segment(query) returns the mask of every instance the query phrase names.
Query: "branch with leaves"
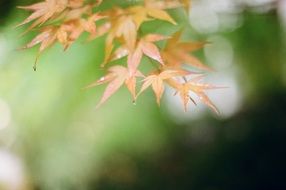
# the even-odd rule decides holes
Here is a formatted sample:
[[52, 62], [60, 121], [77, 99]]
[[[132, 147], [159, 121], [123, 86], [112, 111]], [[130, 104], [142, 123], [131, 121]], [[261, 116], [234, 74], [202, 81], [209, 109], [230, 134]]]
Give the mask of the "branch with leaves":
[[[126, 66], [116, 65], [112, 66], [107, 69], [107, 74], [88, 86], [88, 88], [104, 84], [108, 84], [98, 106], [105, 102], [121, 87], [125, 85], [130, 92], [134, 102], [147, 88], [152, 87], [156, 97], [157, 103], [160, 104], [161, 98], [167, 85], [172, 88], [180, 96], [186, 111], [189, 101], [196, 103], [189, 94], [191, 92], [195, 93], [200, 99], [205, 104], [218, 113], [218, 110], [207, 96], [204, 91], [219, 88], [212, 85], [201, 83], [203, 76], [201, 72], [211, 71], [211, 68], [202, 63], [199, 59], [192, 55], [193, 52], [204, 47], [205, 42], [181, 42], [182, 31], [181, 30], [170, 36], [166, 36], [161, 34], [147, 33], [142, 34], [141, 29], [143, 23], [152, 20], [159, 20], [170, 23], [170, 27], [177, 24], [176, 22], [168, 12], [168, 9], [181, 9], [188, 12], [190, 4], [190, 0], [151, 0], [137, 1], [127, 6], [113, 5], [106, 9], [102, 8], [105, 3], [111, 3], [107, 0], [96, 0], [92, 1], [78, 0], [45, 0], [45, 1], [27, 6], [18, 7], [33, 13], [18, 26], [30, 24], [26, 32], [33, 30], [38, 30], [38, 35], [23, 48], [30, 48], [40, 44], [40, 46], [34, 67], [36, 71], [38, 57], [43, 51], [57, 42], [61, 44], [66, 51], [84, 32], [89, 33], [89, 40], [93, 40], [100, 36], [105, 36], [105, 53], [104, 60], [101, 66], [106, 68], [109, 63], [127, 56]], [[140, 69], [143, 57], [147, 57], [156, 68], [148, 74], [144, 74]], [[189, 65], [196, 69], [202, 71], [199, 73], [189, 70], [183, 65]], [[159, 48], [157, 42], [164, 41], [166, 46]], [[140, 84], [137, 78], [141, 79], [141, 89], [138, 93], [136, 89]]]

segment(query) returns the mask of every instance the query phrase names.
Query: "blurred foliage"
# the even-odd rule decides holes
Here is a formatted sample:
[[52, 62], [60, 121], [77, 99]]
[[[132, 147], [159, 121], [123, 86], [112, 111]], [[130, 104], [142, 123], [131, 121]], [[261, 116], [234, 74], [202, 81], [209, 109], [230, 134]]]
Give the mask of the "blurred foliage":
[[[81, 90], [85, 85], [102, 75], [104, 71], [97, 69], [103, 58], [102, 49], [105, 41], [101, 38], [91, 43], [78, 42], [65, 53], [61, 51], [59, 45], [47, 51], [41, 58], [41, 69], [36, 72], [32, 70], [31, 63], [33, 63], [36, 50], [20, 51], [14, 50], [23, 45], [31, 36], [18, 37], [22, 30], [12, 28], [21, 20], [24, 13], [15, 9], [15, 4], [19, 5], [31, 3], [32, 1], [1, 1], [1, 23], [5, 20], [0, 33], [0, 100], [6, 102], [11, 111], [11, 120], [8, 126], [0, 130], [0, 150], [7, 150], [21, 159], [24, 166], [25, 183], [26, 189], [53, 190], [122, 189], [153, 189], [242, 190], [267, 190], [271, 189], [282, 190], [286, 189], [285, 174], [286, 145], [285, 112], [286, 101], [285, 64], [285, 31], [276, 9], [265, 13], [255, 13], [249, 9], [240, 13], [243, 18], [243, 24], [234, 30], [225, 32], [220, 31], [209, 35], [221, 35], [230, 42], [234, 51], [234, 77], [237, 79], [243, 101], [235, 114], [227, 118], [212, 115], [208, 112], [197, 118], [183, 122], [171, 116], [166, 105], [158, 109], [150, 90], [134, 106], [127, 97], [129, 92], [123, 89], [100, 109], [96, 111], [95, 106], [104, 88]], [[151, 23], [143, 30], [165, 30], [164, 27], [156, 27], [156, 23]], [[175, 11], [171, 13], [178, 19], [181, 13]], [[190, 31], [200, 38], [204, 37], [190, 28]], [[184, 114], [191, 118], [196, 110]]]
[[[279, 22], [277, 12], [273, 11], [269, 13], [264, 15], [254, 15], [250, 13], [246, 12], [245, 15], [245, 20], [244, 26], [237, 30], [234, 35], [234, 40], [238, 61], [245, 68], [245, 76], [243, 77], [244, 83], [252, 82], [251, 90], [254, 91], [259, 92], [263, 94], [272, 93], [277, 90], [280, 91], [284, 86], [282, 78], [283, 73], [281, 72], [285, 56], [283, 53], [283, 35], [285, 32], [283, 31]], [[241, 40], [240, 38], [247, 39], [247, 43]], [[255, 93], [255, 97], [260, 94]]]

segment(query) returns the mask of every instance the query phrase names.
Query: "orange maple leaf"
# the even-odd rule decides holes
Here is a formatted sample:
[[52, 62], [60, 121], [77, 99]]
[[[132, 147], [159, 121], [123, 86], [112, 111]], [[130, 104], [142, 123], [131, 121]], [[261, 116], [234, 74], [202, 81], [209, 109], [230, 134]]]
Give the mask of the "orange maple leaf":
[[96, 28], [95, 21], [96, 21], [102, 18], [102, 17], [96, 14], [89, 16], [89, 18], [85, 19], [78, 19], [70, 20], [66, 22], [59, 26], [50, 26], [44, 27], [41, 29], [41, 33], [37, 35], [34, 39], [25, 46], [24, 45], [23, 49], [30, 48], [38, 44], [41, 44], [39, 50], [37, 58], [34, 66], [34, 70], [36, 70], [36, 68], [37, 60], [40, 54], [47, 48], [51, 46], [56, 42], [58, 41], [59, 42], [63, 45], [65, 50], [85, 31], [90, 33], [92, 34], [96, 34]]
[[101, 106], [104, 102], [105, 102], [124, 84], [126, 85], [132, 96], [134, 100], [135, 99], [136, 93], [136, 77], [144, 77], [144, 75], [139, 71], [137, 71], [135, 75], [130, 75], [128, 70], [126, 67], [120, 66], [116, 66], [110, 67], [108, 70], [108, 74], [96, 81], [85, 88], [89, 88], [97, 86], [105, 83], [109, 83], [106, 88], [102, 97], [97, 107]]
[[212, 69], [207, 66], [200, 61], [199, 59], [189, 53], [202, 48], [207, 43], [205, 42], [180, 42], [180, 38], [182, 33], [182, 31], [180, 31], [174, 34], [173, 34], [171, 38], [167, 41], [167, 44], [165, 48], [161, 52], [163, 59], [168, 67], [179, 67], [184, 64], [186, 64], [202, 70], [211, 71]]
[[182, 100], [184, 106], [184, 110], [187, 111], [187, 106], [190, 101], [190, 100], [196, 105], [197, 105], [193, 98], [190, 96], [190, 92], [192, 92], [196, 94], [204, 104], [205, 104], [212, 109], [215, 113], [219, 114], [219, 112], [217, 108], [213, 103], [208, 97], [205, 92], [207, 90], [217, 89], [222, 88], [226, 88], [212, 85], [205, 83], [200, 82], [200, 81], [203, 77], [203, 75], [199, 75], [198, 77], [195, 77], [190, 80], [183, 83], [179, 83], [178, 81], [171, 79], [166, 82], [176, 90], [176, 94], [180, 94], [179, 95]]
[[152, 18], [155, 19], [164, 20], [174, 24], [177, 24], [170, 15], [165, 11], [157, 8], [153, 8], [137, 5], [139, 6], [132, 6], [125, 9], [119, 8], [117, 7], [112, 9], [112, 11], [108, 11], [104, 14], [109, 18], [111, 25], [110, 30], [108, 33], [106, 41], [104, 65], [108, 62], [108, 58], [109, 58], [112, 52], [114, 47], [113, 43], [114, 39], [123, 39], [124, 42], [129, 50], [134, 50], [135, 48], [137, 37], [137, 32], [143, 22], [148, 21]]
[[44, 0], [46, 1], [42, 2], [30, 5], [31, 6], [19, 6], [18, 8], [24, 9], [27, 10], [34, 12], [33, 13], [21, 23], [17, 26], [20, 26], [28, 23], [32, 21], [36, 21], [29, 27], [29, 30], [48, 21], [49, 20], [54, 17], [57, 16], [65, 10], [68, 6], [69, 5], [67, 0]]
[[138, 96], [150, 86], [152, 86], [152, 88], [156, 96], [156, 100], [158, 105], [160, 105], [160, 101], [163, 94], [165, 88], [164, 85], [164, 81], [167, 80], [177, 77], [181, 77], [186, 76], [192, 74], [192, 72], [180, 69], [175, 69], [171, 70], [165, 70], [161, 72], [158, 72], [158, 71], [148, 76], [143, 80], [144, 82], [140, 91], [138, 94]]
[[128, 56], [127, 61], [128, 66], [130, 73], [135, 73], [140, 63], [143, 56], [144, 55], [154, 60], [163, 65], [164, 64], [160, 54], [160, 50], [159, 49], [154, 43], [162, 40], [168, 39], [169, 37], [158, 34], [149, 34], [145, 36], [138, 40], [137, 39], [136, 45], [134, 50], [130, 50], [126, 45], [123, 45], [116, 49], [112, 55], [108, 58], [107, 59], [108, 62], [116, 60], [126, 56]]
[[148, 5], [143, 6], [137, 5], [139, 6], [133, 6], [128, 8], [127, 11], [130, 13], [128, 14], [132, 14], [135, 22], [138, 28], [140, 27], [143, 22], [148, 21], [151, 19], [157, 19], [169, 22], [175, 25], [177, 24], [175, 20], [164, 10], [158, 7], [153, 7], [147, 4]]
[[[87, 87], [88, 88], [104, 84], [108, 84], [97, 107], [101, 106], [104, 103], [117, 91], [124, 85], [128, 88], [134, 101], [142, 93], [151, 86], [156, 96], [156, 101], [160, 106], [160, 101], [165, 89], [165, 85], [169, 85], [176, 90], [182, 100], [186, 112], [189, 101], [196, 103], [189, 95], [190, 92], [195, 93], [201, 100], [205, 104], [218, 114], [218, 110], [206, 94], [206, 90], [222, 88], [208, 84], [201, 83], [202, 76], [195, 77], [189, 80], [185, 77], [191, 74], [198, 74], [181, 68], [186, 64], [200, 70], [208, 71], [212, 70], [191, 54], [195, 51], [204, 47], [205, 42], [184, 42], [180, 41], [182, 31], [177, 32], [170, 37], [157, 34], [143, 33], [140, 28], [143, 23], [152, 20], [160, 20], [175, 24], [175, 21], [166, 10], [168, 9], [184, 7], [188, 12], [190, 4], [190, 0], [144, 0], [126, 7], [118, 7], [114, 6], [109, 10], [101, 11], [93, 9], [104, 1], [102, 0], [95, 0], [91, 2], [83, 0], [42, 0], [44, 1], [28, 6], [18, 7], [32, 12], [32, 14], [18, 25], [23, 25], [28, 23], [32, 23], [27, 31], [35, 28], [40, 32], [23, 48], [30, 48], [36, 45], [40, 45], [34, 69], [36, 69], [37, 60], [40, 54], [47, 48], [57, 42], [59, 42], [66, 49], [80, 37], [82, 33], [87, 32], [90, 40], [94, 39], [99, 36], [106, 34], [105, 49], [105, 54], [103, 66], [107, 63], [121, 58], [127, 56], [127, 66], [113, 66], [109, 68], [107, 74]], [[154, 65], [157, 69], [144, 79], [141, 89], [136, 96], [137, 77], [145, 77], [138, 69], [143, 56], [149, 57], [150, 61], [155, 60], [159, 65]], [[162, 50], [155, 43], [162, 40], [168, 40]], [[99, 26], [97, 21], [104, 19]]]

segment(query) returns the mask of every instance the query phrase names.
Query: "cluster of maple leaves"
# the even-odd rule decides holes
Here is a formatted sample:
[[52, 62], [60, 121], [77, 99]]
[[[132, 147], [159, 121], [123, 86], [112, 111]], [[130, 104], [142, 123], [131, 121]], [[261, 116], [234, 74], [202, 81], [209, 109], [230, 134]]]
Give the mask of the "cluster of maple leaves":
[[[100, 6], [109, 0], [95, 0], [91, 1], [79, 0], [45, 0], [45, 1], [27, 6], [18, 7], [32, 12], [33, 13], [18, 26], [31, 23], [27, 31], [34, 29], [38, 30], [39, 34], [23, 48], [30, 48], [36, 45], [40, 44], [38, 56], [47, 48], [58, 41], [66, 49], [85, 32], [90, 34], [89, 40], [91, 40], [104, 35], [106, 39], [105, 48], [105, 56], [101, 67], [107, 67], [110, 62], [127, 56], [127, 61], [126, 66], [118, 65], [112, 66], [107, 68], [107, 74], [87, 87], [92, 87], [108, 83], [98, 106], [102, 105], [106, 101], [121, 87], [125, 85], [130, 92], [134, 102], [138, 96], [148, 88], [151, 87], [155, 94], [157, 102], [159, 105], [166, 85], [171, 86], [180, 97], [186, 110], [189, 102], [197, 103], [189, 95], [191, 91], [196, 94], [202, 102], [218, 113], [218, 110], [205, 93], [206, 90], [217, 88], [217, 87], [209, 84], [201, 83], [205, 75], [186, 69], [185, 65], [189, 65], [202, 71], [207, 71], [212, 70], [191, 54], [192, 52], [202, 48], [206, 44], [203, 42], [183, 42], [180, 40], [182, 31], [179, 31], [170, 36], [165, 36], [160, 34], [148, 33], [140, 36], [140, 28], [143, 23], [152, 20], [160, 20], [168, 22], [175, 25], [176, 21], [168, 14], [167, 9], [184, 8], [188, 11], [190, 4], [190, 0], [149, 0], [139, 1], [127, 7], [114, 6], [106, 10], [101, 10]], [[155, 69], [148, 74], [143, 74], [140, 70], [140, 66], [143, 56], [147, 57]], [[166, 44], [162, 49], [155, 43], [164, 40]], [[136, 86], [141, 86], [140, 90], [136, 90]], [[34, 69], [36, 69], [36, 61]]]

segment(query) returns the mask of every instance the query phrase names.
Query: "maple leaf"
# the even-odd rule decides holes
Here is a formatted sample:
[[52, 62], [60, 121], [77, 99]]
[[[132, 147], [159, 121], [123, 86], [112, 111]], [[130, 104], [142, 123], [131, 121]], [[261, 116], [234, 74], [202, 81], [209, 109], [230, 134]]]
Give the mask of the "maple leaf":
[[51, 26], [43, 27], [40, 31], [42, 32], [39, 34], [30, 42], [22, 49], [25, 49], [30, 48], [38, 44], [41, 44], [39, 50], [34, 67], [34, 70], [36, 70], [36, 66], [39, 55], [47, 48], [51, 46], [57, 41], [61, 43], [64, 47], [65, 51], [84, 31], [88, 32], [92, 34], [96, 34], [96, 27], [95, 22], [100, 19], [105, 18], [98, 14], [94, 14], [85, 19], [79, 19], [69, 20], [59, 26]]
[[88, 41], [91, 41], [106, 34], [110, 29], [111, 28], [111, 24], [108, 22], [105, 23], [101, 25], [97, 26], [97, 32], [95, 34], [91, 34], [88, 39]]
[[176, 23], [168, 13], [163, 10], [154, 8], [150, 8], [142, 6], [132, 6], [126, 9], [122, 9], [117, 7], [112, 9], [104, 14], [111, 18], [110, 19], [111, 27], [106, 40], [105, 54], [104, 65], [108, 62], [108, 59], [111, 54], [114, 47], [113, 43], [114, 39], [123, 39], [125, 44], [130, 50], [134, 50], [135, 48], [137, 37], [137, 32], [143, 22], [147, 21], [151, 18], [163, 20], [176, 24]]
[[108, 74], [96, 81], [85, 88], [89, 88], [97, 86], [102, 84], [109, 83], [106, 88], [102, 97], [97, 107], [101, 106], [101, 105], [109, 99], [121, 86], [125, 84], [130, 92], [134, 100], [135, 100], [136, 92], [136, 77], [144, 77], [144, 75], [139, 71], [137, 71], [135, 75], [130, 76], [129, 73], [128, 69], [126, 67], [120, 66], [116, 66], [110, 67], [108, 70]]
[[110, 19], [110, 25], [108, 33], [106, 38], [105, 49], [105, 56], [104, 63], [101, 65], [105, 65], [108, 61], [108, 59], [113, 51], [114, 45], [113, 46], [114, 39], [118, 39], [120, 38], [124, 39], [125, 44], [127, 45], [129, 49], [134, 49], [137, 37], [137, 30], [136, 25], [133, 20], [131, 16], [126, 13], [123, 9], [117, 8], [113, 8], [112, 11], [108, 11], [108, 12], [104, 14]]
[[177, 69], [178, 70], [172, 69], [174, 70], [165, 70], [161, 72], [156, 72], [148, 76], [143, 80], [144, 82], [138, 96], [143, 92], [150, 86], [152, 86], [152, 88], [156, 96], [156, 101], [158, 105], [160, 105], [160, 101], [163, 94], [165, 88], [164, 85], [164, 80], [168, 80], [175, 77], [181, 77], [186, 76], [192, 74], [191, 72], [185, 70]]
[[174, 80], [171, 79], [166, 82], [176, 90], [176, 94], [180, 94], [179, 95], [182, 100], [184, 106], [184, 110], [187, 111], [187, 106], [190, 101], [191, 101], [196, 105], [197, 105], [195, 101], [190, 97], [190, 91], [194, 93], [199, 97], [202, 102], [212, 109], [215, 113], [219, 114], [219, 112], [217, 108], [209, 98], [204, 91], [209, 90], [222, 88], [226, 88], [224, 87], [220, 87], [209, 84], [199, 82], [203, 77], [203, 75], [199, 75], [201, 76], [195, 77], [192, 79], [183, 83], [179, 83], [178, 81]]
[[65, 12], [65, 13], [60, 16], [62, 17], [59, 17], [59, 20], [62, 20], [64, 22], [77, 19], [82, 18], [84, 16], [89, 16], [93, 14], [92, 10], [94, 7], [94, 5], [92, 4], [87, 4], [87, 5], [76, 7], [72, 8], [74, 9], [70, 9], [66, 11]]
[[23, 47], [23, 49], [30, 48], [38, 44], [41, 44], [36, 59], [33, 69], [36, 71], [36, 67], [38, 59], [40, 55], [45, 49], [54, 44], [57, 40], [62, 43], [64, 44], [67, 43], [67, 37], [65, 31], [58, 27], [50, 26], [41, 29], [41, 33], [39, 34], [33, 39], [27, 45]]
[[148, 6], [148, 4], [144, 5], [146, 6], [139, 6], [141, 5], [129, 7], [128, 10], [127, 8], [128, 13], [132, 15], [135, 23], [136, 23], [138, 29], [140, 27], [143, 22], [148, 21], [151, 19], [157, 19], [169, 22], [175, 25], [177, 24], [175, 20], [164, 10], [159, 7], [156, 7]]
[[94, 36], [98, 34], [97, 33], [96, 21], [103, 19], [104, 17], [99, 14], [93, 14], [88, 17], [84, 19], [82, 18], [71, 20], [66, 21], [66, 22], [61, 25], [59, 30], [62, 32], [60, 34], [64, 37], [62, 38], [58, 38], [58, 41], [63, 45], [65, 50], [76, 40], [78, 39], [83, 32], [87, 32]]
[[[40, 44], [40, 46], [34, 68], [36, 69], [37, 60], [40, 54], [47, 48], [57, 42], [63, 45], [65, 50], [80, 37], [83, 32], [89, 33], [89, 39], [91, 40], [106, 33], [104, 65], [107, 63], [121, 58], [127, 56], [127, 67], [117, 65], [109, 68], [107, 74], [87, 87], [88, 88], [104, 84], [108, 84], [97, 107], [101, 106], [104, 103], [117, 91], [124, 85], [128, 88], [134, 100], [149, 87], [152, 87], [156, 97], [156, 101], [160, 106], [160, 101], [163, 94], [166, 84], [174, 88], [180, 96], [183, 102], [185, 111], [190, 100], [195, 104], [197, 103], [188, 95], [191, 92], [195, 93], [201, 100], [205, 104], [218, 113], [217, 109], [205, 93], [206, 90], [218, 88], [218, 87], [200, 82], [201, 76], [193, 78], [189, 81], [184, 77], [196, 73], [182, 69], [183, 64], [190, 65], [198, 69], [205, 70], [212, 70], [191, 54], [192, 52], [202, 48], [207, 43], [203, 42], [180, 42], [182, 31], [173, 34], [171, 38], [157, 34], [142, 34], [140, 30], [142, 23], [152, 20], [162, 20], [176, 25], [175, 21], [165, 9], [184, 7], [188, 12], [190, 4], [190, 0], [145, 0], [141, 3], [127, 7], [112, 7], [112, 10], [100, 11], [93, 9], [104, 1], [102, 0], [87, 1], [83, 0], [45, 0], [29, 6], [18, 7], [32, 12], [32, 14], [17, 26], [20, 26], [28, 23], [32, 23], [27, 31], [37, 27], [39, 34], [23, 48], [30, 48], [36, 45]], [[160, 64], [157, 70], [146, 77], [138, 70], [140, 64], [143, 56], [149, 57], [150, 61], [154, 60]], [[141, 89], [136, 96], [137, 77], [145, 77]], [[156, 42], [167, 39], [166, 46], [161, 50], [157, 47]], [[100, 26], [97, 26], [97, 21], [104, 19]], [[116, 42], [120, 42], [118, 48], [114, 49], [117, 44]], [[184, 79], [185, 82], [180, 82]]]
[[139, 40], [137, 43], [135, 50], [124, 49], [120, 49], [122, 50], [116, 52], [116, 57], [121, 57], [118, 55], [124, 55], [124, 52], [128, 54], [127, 63], [129, 70], [131, 74], [135, 72], [136, 72], [137, 69], [140, 63], [143, 56], [144, 55], [154, 60], [163, 65], [164, 64], [160, 54], [160, 49], [159, 51], [158, 47], [153, 43], [169, 38], [164, 36], [156, 34], [149, 34]]
[[46, 27], [42, 29], [40, 34], [39, 34], [30, 42], [25, 46], [23, 47], [24, 49], [33, 47], [34, 46], [40, 43], [41, 43], [41, 45], [39, 49], [39, 52], [41, 52], [45, 49], [52, 44], [53, 44], [57, 37], [57, 34], [58, 28], [56, 27], [49, 26], [51, 27]]
[[127, 46], [122, 46], [116, 49], [116, 50], [110, 57], [105, 60], [109, 61], [107, 62], [116, 60], [126, 56], [128, 56], [127, 61], [128, 66], [130, 73], [131, 74], [137, 71], [137, 69], [140, 63], [143, 56], [144, 55], [158, 62], [163, 65], [164, 64], [160, 54], [160, 50], [158, 48], [154, 43], [163, 40], [168, 39], [168, 37], [157, 34], [148, 34], [137, 41], [136, 46], [134, 50], [130, 50]]
[[68, 0], [44, 0], [46, 1], [42, 2], [30, 5], [31, 6], [21, 6], [17, 7], [26, 10], [32, 11], [33, 13], [21, 23], [17, 26], [20, 26], [28, 23], [32, 21], [36, 21], [29, 27], [29, 30], [33, 28], [46, 22], [53, 17], [60, 14], [61, 13], [68, 7]]
[[145, 55], [150, 58], [157, 61], [158, 62], [163, 65], [164, 63], [161, 57], [160, 51], [156, 45], [153, 43], [156, 42], [166, 39], [167, 37], [160, 35], [152, 34], [148, 34], [150, 35], [147, 35], [141, 39], [138, 42], [135, 50], [129, 53], [127, 61], [128, 67], [131, 73], [137, 72], [136, 71], [141, 61], [143, 55]]
[[186, 64], [202, 70], [211, 71], [212, 71], [212, 69], [205, 65], [197, 58], [189, 53], [199, 49], [201, 49], [207, 43], [205, 42], [180, 42], [180, 38], [182, 33], [182, 31], [180, 31], [171, 36], [173, 37], [167, 41], [167, 44], [165, 48], [161, 52], [163, 59], [166, 63], [167, 67], [179, 67], [183, 64]]

